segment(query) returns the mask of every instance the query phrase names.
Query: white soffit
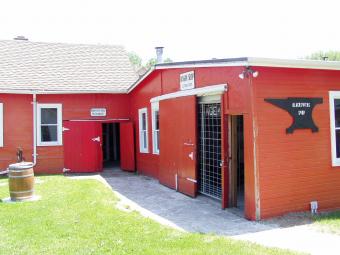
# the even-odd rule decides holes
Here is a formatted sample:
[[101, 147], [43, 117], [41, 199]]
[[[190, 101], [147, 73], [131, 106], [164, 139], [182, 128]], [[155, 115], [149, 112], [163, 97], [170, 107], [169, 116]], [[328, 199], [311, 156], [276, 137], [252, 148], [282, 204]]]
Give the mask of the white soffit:
[[203, 96], [221, 94], [227, 90], [227, 84], [220, 84], [216, 85], [206, 86], [204, 87], [187, 90], [180, 91], [172, 93], [166, 94], [156, 97], [150, 99], [150, 102], [153, 103], [158, 102], [164, 100], [181, 97], [188, 96], [196, 95], [197, 96]]

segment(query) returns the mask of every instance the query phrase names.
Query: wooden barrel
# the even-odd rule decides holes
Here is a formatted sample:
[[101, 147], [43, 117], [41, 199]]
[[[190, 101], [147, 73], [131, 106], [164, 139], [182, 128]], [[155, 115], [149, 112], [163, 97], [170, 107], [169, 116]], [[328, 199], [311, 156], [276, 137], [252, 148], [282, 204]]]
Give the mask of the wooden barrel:
[[8, 175], [9, 179], [9, 189], [11, 200], [17, 201], [29, 199], [33, 197], [34, 191], [34, 180], [33, 163], [29, 162], [20, 162], [22, 163], [18, 163], [9, 165], [9, 171]]

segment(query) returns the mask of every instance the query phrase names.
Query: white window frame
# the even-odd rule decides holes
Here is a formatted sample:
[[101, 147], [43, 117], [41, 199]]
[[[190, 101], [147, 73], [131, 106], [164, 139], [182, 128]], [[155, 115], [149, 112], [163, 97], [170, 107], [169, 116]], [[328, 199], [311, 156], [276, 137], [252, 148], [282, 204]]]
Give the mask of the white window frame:
[[[142, 108], [138, 110], [139, 116], [139, 141], [140, 153], [147, 153], [149, 152], [148, 139], [148, 119], [147, 108]], [[145, 114], [146, 122], [146, 130], [142, 130], [142, 118], [143, 114]], [[144, 144], [144, 138], [143, 140], [144, 132], [146, 133], [146, 144]]]
[[0, 147], [4, 147], [4, 140], [3, 138], [4, 134], [3, 119], [3, 103], [0, 103]]
[[330, 113], [330, 120], [331, 140], [331, 146], [332, 162], [332, 166], [340, 166], [340, 158], [337, 158], [336, 153], [336, 130], [339, 130], [340, 128], [336, 128], [335, 125], [335, 109], [334, 100], [336, 99], [340, 99], [340, 91], [330, 91], [329, 93]]
[[157, 141], [157, 136], [159, 137], [159, 130], [160, 129], [156, 130], [156, 116], [155, 112], [156, 114], [157, 110], [159, 115], [159, 102], [156, 102], [151, 104], [152, 123], [152, 138], [153, 150], [153, 154], [159, 154], [159, 144], [156, 142], [160, 140], [158, 139]]
[[[40, 146], [62, 146], [62, 104], [37, 104], [37, 145]], [[45, 109], [43, 108], [56, 108], [57, 110], [57, 141], [47, 142], [41, 141], [41, 109]]]

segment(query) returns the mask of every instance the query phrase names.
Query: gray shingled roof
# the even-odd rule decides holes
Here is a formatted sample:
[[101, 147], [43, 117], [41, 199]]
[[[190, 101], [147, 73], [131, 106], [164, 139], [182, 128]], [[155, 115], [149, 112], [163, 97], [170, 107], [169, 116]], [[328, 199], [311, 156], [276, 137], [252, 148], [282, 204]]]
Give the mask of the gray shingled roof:
[[0, 91], [7, 91], [26, 90], [44, 92], [79, 92], [126, 93], [128, 88], [136, 81], [138, 77], [133, 68], [123, 47], [122, 46], [104, 45], [68, 44], [58, 43], [46, 43], [16, 40], [0, 40]]

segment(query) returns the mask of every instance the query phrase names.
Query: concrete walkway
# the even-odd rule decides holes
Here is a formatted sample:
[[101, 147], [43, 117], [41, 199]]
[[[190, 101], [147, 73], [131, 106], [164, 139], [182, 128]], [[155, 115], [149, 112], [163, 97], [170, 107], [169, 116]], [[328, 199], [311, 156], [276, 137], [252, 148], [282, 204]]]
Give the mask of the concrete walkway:
[[199, 196], [195, 199], [191, 198], [159, 184], [157, 180], [132, 173], [123, 172], [119, 170], [107, 170], [100, 175], [105, 179], [99, 178], [112, 188], [115, 193], [120, 199], [119, 207], [124, 210], [137, 210], [143, 215], [151, 218], [161, 223], [181, 230], [190, 232], [211, 233], [229, 236], [237, 239], [250, 241], [270, 247], [277, 247], [299, 251], [314, 254], [340, 254], [340, 236], [318, 232], [312, 227], [308, 225], [304, 225], [282, 228], [275, 221], [263, 222], [251, 222], [239, 216], [239, 212], [232, 210], [221, 210], [219, 203], [209, 198], [203, 196]]

